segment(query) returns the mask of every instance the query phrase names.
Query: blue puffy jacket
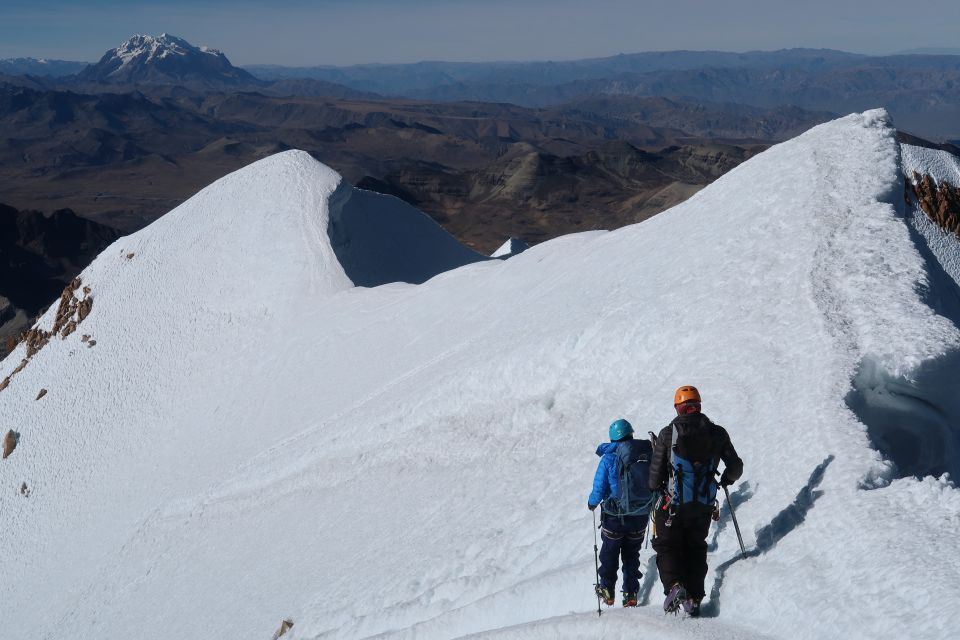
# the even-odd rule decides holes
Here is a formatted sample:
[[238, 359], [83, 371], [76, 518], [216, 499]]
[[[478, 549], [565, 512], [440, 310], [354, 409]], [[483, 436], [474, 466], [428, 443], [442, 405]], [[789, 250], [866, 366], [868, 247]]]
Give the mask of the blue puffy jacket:
[[601, 443], [595, 452], [600, 458], [593, 482], [593, 488], [588, 500], [589, 505], [598, 505], [611, 496], [620, 496], [619, 478], [617, 476], [617, 462], [615, 453], [619, 443]]

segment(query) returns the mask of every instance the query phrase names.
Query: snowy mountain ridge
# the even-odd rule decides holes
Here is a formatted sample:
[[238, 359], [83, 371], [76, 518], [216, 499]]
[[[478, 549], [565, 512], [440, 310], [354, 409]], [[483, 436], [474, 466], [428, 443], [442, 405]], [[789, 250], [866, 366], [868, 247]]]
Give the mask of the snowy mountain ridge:
[[[112, 245], [84, 271], [76, 288], [37, 323], [43, 330], [62, 329], [32, 355], [24, 344], [0, 364], [0, 422], [20, 432], [18, 447], [0, 466], [0, 544], [14, 552], [0, 555], [0, 597], [10, 637], [264, 638], [286, 617], [295, 623], [284, 638], [450, 637], [635, 637], [640, 625], [668, 638], [948, 637], [960, 621], [953, 607], [918, 616], [916, 609], [960, 598], [960, 493], [942, 473], [954, 463], [956, 409], [928, 379], [954, 381], [960, 342], [957, 284], [939, 265], [959, 250], [930, 251], [903, 190], [907, 159], [884, 112], [838, 119], [758, 155], [676, 208], [627, 229], [563, 236], [502, 261], [467, 252], [425, 217], [395, 199], [354, 189], [302, 151], [275, 155], [218, 181], [153, 225]], [[732, 495], [748, 552], [742, 560], [727, 510], [710, 535], [707, 620], [663, 618], [650, 551], [643, 551], [642, 607], [595, 617], [591, 518], [584, 506], [596, 461], [593, 451], [613, 419], [626, 416], [643, 433], [669, 421], [673, 388], [685, 382], [700, 386], [706, 414], [727, 428], [747, 467]], [[939, 477], [912, 478], [903, 455], [883, 457], [871, 445], [876, 433], [899, 445], [925, 437], [917, 457]], [[904, 436], [898, 428], [919, 417], [921, 428]], [[87, 314], [61, 337], [89, 298]]]
[[204, 46], [195, 47], [182, 38], [164, 33], [158, 36], [138, 34], [130, 38], [119, 46], [106, 52], [99, 62], [84, 69], [78, 76], [81, 80], [111, 83], [151, 82], [156, 83], [195, 82], [210, 84], [231, 84], [246, 83], [257, 84], [257, 80], [247, 72], [232, 65], [222, 51]]
[[164, 34], [154, 37], [149, 35], [137, 34], [129, 39], [112, 51], [115, 56], [121, 60], [121, 68], [135, 60], [142, 59], [145, 63], [149, 63], [156, 59], [161, 59], [171, 55], [187, 56], [194, 52], [216, 56], [224, 56], [220, 51], [203, 46], [194, 47], [181, 38]]

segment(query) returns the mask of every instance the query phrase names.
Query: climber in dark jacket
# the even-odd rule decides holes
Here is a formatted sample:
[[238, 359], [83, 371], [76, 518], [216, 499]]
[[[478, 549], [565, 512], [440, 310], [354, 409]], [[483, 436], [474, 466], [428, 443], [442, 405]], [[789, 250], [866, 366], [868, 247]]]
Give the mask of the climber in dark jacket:
[[[624, 494], [618, 474], [617, 458], [622, 452], [626, 458], [643, 460], [642, 482], [647, 483], [647, 464], [651, 452], [648, 440], [634, 441], [633, 436], [633, 426], [626, 420], [620, 419], [611, 424], [609, 431], [610, 442], [600, 444], [596, 452], [600, 459], [595, 475], [592, 490], [587, 502], [588, 508], [592, 511], [601, 504], [601, 527], [602, 548], [599, 555], [598, 583], [595, 592], [608, 606], [613, 605], [618, 566], [622, 559], [623, 581], [623, 607], [636, 607], [641, 573], [639, 569], [639, 555], [648, 521], [648, 516], [645, 508], [642, 515], [621, 515], [616, 513], [618, 501]], [[646, 491], [646, 485], [633, 489]]]
[[721, 460], [725, 466], [719, 485], [727, 486], [737, 481], [743, 473], [743, 463], [736, 452], [725, 429], [713, 423], [701, 411], [701, 396], [694, 386], [682, 386], [675, 393], [675, 406], [678, 416], [658, 434], [650, 468], [649, 489], [663, 493], [663, 498], [654, 515], [654, 533], [652, 544], [657, 554], [657, 564], [665, 595], [664, 611], [675, 612], [681, 607], [691, 616], [699, 616], [701, 599], [705, 596], [704, 582], [707, 571], [707, 546], [706, 539], [714, 512], [717, 508], [715, 474]]

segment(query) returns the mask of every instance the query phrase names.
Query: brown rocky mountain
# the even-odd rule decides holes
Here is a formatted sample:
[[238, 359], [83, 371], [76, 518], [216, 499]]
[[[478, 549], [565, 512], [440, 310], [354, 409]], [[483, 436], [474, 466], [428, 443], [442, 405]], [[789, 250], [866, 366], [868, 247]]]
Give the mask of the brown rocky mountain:
[[[501, 104], [336, 99], [310, 96], [280, 97], [248, 92], [201, 93], [167, 87], [144, 92], [81, 94], [0, 84], [0, 199], [18, 207], [50, 211], [64, 207], [127, 232], [143, 226], [219, 177], [260, 158], [288, 148], [304, 148], [357, 184], [393, 193], [419, 205], [480, 250], [490, 252], [507, 237], [531, 234], [526, 240], [539, 241], [573, 229], [608, 227], [642, 218], [684, 198], [766, 144], [745, 135], [758, 129], [739, 130], [738, 119], [719, 107], [687, 108], [665, 126], [649, 126], [639, 112], [660, 113], [658, 123], [666, 123], [672, 103], [660, 102], [654, 107], [618, 102], [615, 114], [594, 113], [583, 107], [531, 109]], [[784, 131], [820, 120], [823, 115], [805, 113], [782, 118]], [[700, 131], [721, 122], [730, 139], [692, 135], [682, 127]]]
[[453, 173], [431, 163], [405, 164], [380, 179], [365, 178], [357, 186], [395, 195], [428, 212], [458, 238], [488, 253], [507, 237], [521, 237], [528, 242], [540, 242], [561, 234], [587, 230], [615, 228], [643, 220], [690, 197], [694, 193], [763, 148], [716, 144], [670, 146], [650, 153], [624, 142], [609, 142], [583, 154], [563, 156], [542, 153], [529, 146], [518, 145], [507, 154], [482, 168]]

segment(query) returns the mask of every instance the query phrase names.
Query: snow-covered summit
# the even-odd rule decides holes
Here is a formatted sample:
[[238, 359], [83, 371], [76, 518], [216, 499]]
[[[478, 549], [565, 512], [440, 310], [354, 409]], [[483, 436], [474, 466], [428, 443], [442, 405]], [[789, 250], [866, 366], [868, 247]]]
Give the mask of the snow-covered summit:
[[79, 76], [82, 80], [113, 83], [197, 83], [211, 85], [222, 84], [257, 83], [256, 79], [245, 71], [233, 66], [221, 51], [203, 46], [195, 47], [183, 39], [166, 33], [156, 36], [138, 34], [127, 40], [119, 46], [106, 52], [99, 62], [86, 68]]
[[[110, 638], [263, 638], [288, 617], [293, 639], [385, 637], [636, 637], [638, 628], [654, 629], [658, 638], [952, 637], [960, 612], [947, 604], [960, 600], [960, 492], [941, 473], [957, 464], [957, 413], [942, 382], [956, 380], [960, 338], [955, 285], [924, 245], [905, 206], [903, 157], [885, 113], [867, 112], [831, 122], [758, 155], [679, 206], [631, 228], [569, 236], [542, 243], [506, 261], [487, 260], [444, 271], [421, 284], [356, 287], [351, 271], [388, 273], [373, 245], [425, 220], [391, 199], [348, 188], [335, 173], [299, 151], [277, 155], [224, 178], [157, 222], [105, 251], [37, 325], [47, 340], [32, 353], [22, 344], [0, 366], [0, 425], [20, 432], [17, 448], [0, 467], [0, 601], [9, 637]], [[648, 550], [640, 609], [595, 617], [592, 521], [585, 502], [596, 461], [593, 451], [613, 419], [626, 416], [640, 432], [656, 430], [671, 418], [673, 389], [688, 382], [701, 388], [706, 413], [726, 427], [746, 465], [743, 481], [731, 489], [748, 552], [742, 560], [727, 510], [710, 536], [707, 621], [663, 618]], [[449, 241], [416, 242], [419, 232], [396, 242], [411, 257], [457, 253]], [[874, 435], [902, 445], [886, 459], [872, 447]]]
[[223, 55], [220, 51], [204, 47], [194, 47], [183, 39], [165, 33], [156, 37], [148, 35], [137, 34], [126, 41], [114, 50], [116, 56], [121, 60], [123, 65], [129, 64], [138, 58], [147, 63], [173, 55], [187, 56], [193, 53], [200, 53], [217, 56]]

